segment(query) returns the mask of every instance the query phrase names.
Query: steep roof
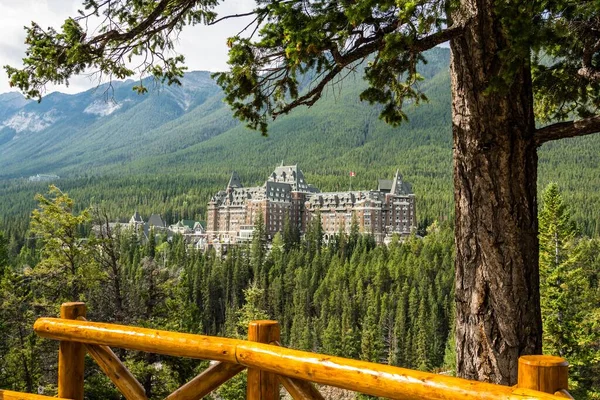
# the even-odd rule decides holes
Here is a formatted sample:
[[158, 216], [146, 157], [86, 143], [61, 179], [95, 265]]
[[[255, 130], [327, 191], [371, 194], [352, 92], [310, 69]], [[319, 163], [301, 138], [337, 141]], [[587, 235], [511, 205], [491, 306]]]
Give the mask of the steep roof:
[[393, 185], [391, 190], [391, 194], [392, 193], [396, 195], [407, 195], [412, 193], [412, 190], [411, 185], [406, 182], [403, 181], [403, 178], [397, 169], [393, 182]]
[[239, 188], [243, 187], [239, 176], [236, 171], [233, 171], [227, 186], [227, 188]]
[[165, 225], [165, 222], [164, 222], [159, 214], [152, 214], [148, 221], [148, 226], [163, 227], [164, 229]]
[[303, 172], [299, 169], [297, 165], [292, 165], [284, 166], [282, 162], [282, 166], [276, 167], [274, 171], [268, 179], [268, 181], [273, 182], [277, 182], [290, 184], [292, 188], [292, 191], [305, 192], [315, 192], [319, 191], [313, 186], [309, 185], [305, 182], [305, 178]]
[[394, 177], [392, 186], [390, 192], [393, 194], [399, 194], [402, 189], [402, 177], [399, 173], [399, 170], [397, 170]]
[[196, 221], [188, 219], [184, 219], [180, 221], [183, 225], [191, 229], [193, 229], [195, 225]]
[[378, 182], [378, 191], [381, 191], [390, 192], [392, 188], [393, 184], [392, 180], [383, 179], [379, 179]]
[[138, 212], [139, 211], [135, 211], [134, 215], [131, 217], [130, 222], [143, 223], [143, 220], [141, 216]]
[[404, 195], [411, 194], [412, 190], [411, 185], [403, 181], [403, 178], [397, 169], [393, 180], [381, 179], [378, 180], [378, 191], [386, 193], [390, 193], [396, 195]]

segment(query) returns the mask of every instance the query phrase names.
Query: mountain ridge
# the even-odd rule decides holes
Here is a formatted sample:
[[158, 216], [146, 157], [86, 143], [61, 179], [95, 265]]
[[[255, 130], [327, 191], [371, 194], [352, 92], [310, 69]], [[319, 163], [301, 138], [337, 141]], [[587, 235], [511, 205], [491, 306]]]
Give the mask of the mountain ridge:
[[[95, 150], [101, 148], [103, 152], [120, 149], [122, 154], [114, 159], [126, 159], [128, 154], [136, 152], [127, 149], [143, 140], [145, 133], [172, 121], [197, 108], [212, 97], [222, 98], [220, 90], [211, 78], [209, 72], [199, 71], [186, 74], [182, 86], [154, 87], [149, 79], [145, 84], [151, 88], [150, 94], [142, 96], [136, 94], [132, 89], [136, 82], [130, 81], [107, 83], [77, 94], [52, 93], [42, 99], [41, 103], [33, 102], [20, 103], [20, 107], [5, 107], [0, 122], [0, 177], [11, 178], [39, 172], [67, 172], [64, 167], [71, 167], [76, 170], [83, 165], [103, 165], [101, 155]], [[8, 95], [4, 94], [0, 99], [7, 99]]]
[[[8, 188], [19, 187], [18, 178], [43, 173], [54, 173], [62, 176], [61, 187], [76, 188], [85, 203], [102, 200], [109, 201], [114, 193], [129, 193], [133, 189], [157, 190], [156, 181], [166, 185], [161, 198], [167, 204], [193, 198], [195, 211], [201, 215], [211, 192], [225, 185], [232, 169], [239, 172], [245, 185], [261, 184], [275, 166], [283, 161], [301, 166], [309, 182], [323, 190], [369, 189], [376, 185], [377, 179], [389, 177], [398, 169], [412, 185], [418, 198], [417, 213], [423, 224], [434, 219], [452, 219], [453, 208], [452, 133], [449, 64], [449, 49], [436, 48], [426, 54], [429, 63], [418, 68], [426, 79], [420, 84], [430, 101], [417, 107], [408, 103], [405, 107], [409, 120], [398, 127], [389, 126], [378, 118], [381, 107], [358, 101], [359, 95], [367, 85], [357, 73], [327, 90], [322, 99], [311, 108], [300, 108], [270, 123], [267, 138], [246, 128], [232, 117], [230, 110], [223, 102], [223, 94], [206, 71], [187, 74], [182, 86], [151, 87], [152, 92], [141, 97], [132, 91], [133, 81], [114, 84], [115, 96], [122, 105], [111, 112], [93, 101], [103, 100], [104, 88], [73, 95], [54, 94], [37, 105], [12, 95], [22, 106], [10, 115], [33, 110], [59, 119], [52, 127], [35, 132], [24, 132], [14, 141], [15, 129], [0, 129], [0, 185], [4, 181]], [[582, 230], [589, 233], [600, 232], [600, 217], [596, 214], [600, 203], [600, 178], [598, 162], [600, 151], [600, 134], [545, 144], [539, 151], [539, 187], [543, 188], [549, 182], [556, 182], [561, 186]], [[124, 218], [140, 203], [138, 198], [129, 198], [117, 217]], [[62, 102], [68, 118], [50, 113], [52, 108]], [[12, 200], [0, 194], [0, 203]], [[348, 171], [354, 171], [357, 175], [350, 181]], [[83, 181], [92, 186], [79, 189]], [[31, 191], [33, 187], [23, 186], [23, 190]], [[122, 189], [114, 189], [117, 181]], [[128, 190], [126, 185], [138, 185]], [[0, 125], [8, 118], [0, 119]]]
[[[181, 86], [155, 86], [149, 77], [144, 83], [151, 91], [141, 97], [131, 89], [137, 82], [131, 80], [107, 84], [76, 94], [52, 93], [42, 99], [42, 103], [28, 102], [18, 108], [12, 107], [8, 116], [0, 119], [0, 179], [20, 177], [32, 174], [49, 172], [72, 176], [80, 174], [87, 169], [100, 173], [128, 163], [153, 164], [152, 158], [169, 153], [184, 151], [189, 148], [234, 130], [234, 135], [228, 135], [230, 144], [235, 136], [248, 132], [239, 121], [234, 120], [228, 107], [223, 102], [223, 93], [205, 70], [185, 73]], [[320, 103], [311, 109], [298, 110], [273, 122], [269, 131], [283, 140], [281, 129], [288, 129], [284, 134], [294, 135], [296, 125], [287, 123], [295, 119], [302, 128], [312, 124], [332, 127], [349, 122], [344, 113], [357, 110], [364, 120], [358, 125], [373, 126], [373, 122], [388, 131], [384, 124], [377, 122], [377, 107], [358, 101], [358, 95], [367, 85], [356, 73], [340, 85], [329, 88]], [[420, 71], [426, 78], [432, 78], [449, 68], [449, 49], [439, 48], [428, 52], [429, 64], [420, 66]], [[318, 122], [313, 110], [335, 109], [336, 114], [333, 120], [321, 112]], [[263, 143], [267, 139], [256, 139]], [[362, 138], [365, 143], [370, 138]]]

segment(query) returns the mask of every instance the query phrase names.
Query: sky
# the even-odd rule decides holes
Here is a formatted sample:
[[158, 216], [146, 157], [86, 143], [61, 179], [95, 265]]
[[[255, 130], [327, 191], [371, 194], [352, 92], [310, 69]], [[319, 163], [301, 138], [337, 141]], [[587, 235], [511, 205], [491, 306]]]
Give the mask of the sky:
[[[26, 48], [24, 43], [25, 35], [24, 26], [29, 26], [32, 20], [45, 28], [51, 26], [58, 30], [67, 17], [77, 15], [77, 10], [81, 8], [82, 0], [0, 0], [0, 66], [9, 65], [16, 67], [22, 65], [21, 60], [24, 56]], [[179, 37], [176, 50], [185, 56], [187, 65], [190, 71], [198, 70], [221, 71], [226, 69], [227, 50], [226, 39], [234, 35], [244, 26], [242, 20], [236, 19], [228, 19], [210, 27], [204, 26], [186, 27]], [[76, 93], [97, 86], [98, 82], [87, 76], [79, 76], [70, 80], [70, 86], [48, 86], [48, 92], [57, 91], [69, 93]], [[242, 13], [253, 10], [254, 0], [232, 0], [224, 2], [217, 10], [220, 16]], [[0, 93], [12, 91], [8, 84], [8, 78], [3, 68], [0, 71]]]

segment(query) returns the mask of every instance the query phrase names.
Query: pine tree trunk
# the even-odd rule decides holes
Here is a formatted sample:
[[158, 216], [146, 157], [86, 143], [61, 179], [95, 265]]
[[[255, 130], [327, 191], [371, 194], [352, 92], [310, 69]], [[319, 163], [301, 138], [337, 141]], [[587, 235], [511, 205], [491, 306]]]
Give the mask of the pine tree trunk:
[[537, 156], [533, 135], [535, 129], [529, 60], [524, 57], [509, 87], [490, 91], [491, 84], [499, 71], [499, 52], [509, 46], [499, 21], [493, 14], [494, 0], [462, 1], [462, 8], [453, 14], [454, 23], [468, 20], [465, 34], [451, 42], [451, 74], [453, 98], [454, 173], [456, 226], [456, 319], [457, 371], [461, 377], [511, 385], [516, 384], [518, 356], [541, 352], [541, 318], [540, 314], [536, 192]]

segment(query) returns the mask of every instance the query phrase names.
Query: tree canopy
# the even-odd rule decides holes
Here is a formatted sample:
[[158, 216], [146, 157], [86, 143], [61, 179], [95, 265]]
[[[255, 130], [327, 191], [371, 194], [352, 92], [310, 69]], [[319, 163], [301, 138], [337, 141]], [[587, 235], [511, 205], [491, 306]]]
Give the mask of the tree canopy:
[[576, 224], [571, 219], [571, 214], [556, 183], [551, 183], [544, 189], [542, 208], [540, 212], [540, 278], [541, 304], [544, 328], [544, 353], [559, 355], [568, 359], [571, 366], [570, 375], [575, 384], [572, 388], [576, 397], [589, 398], [593, 396], [585, 391], [598, 386], [598, 375], [596, 370], [597, 348], [600, 332], [597, 328], [599, 304], [597, 277], [597, 252], [595, 241], [578, 236]]

